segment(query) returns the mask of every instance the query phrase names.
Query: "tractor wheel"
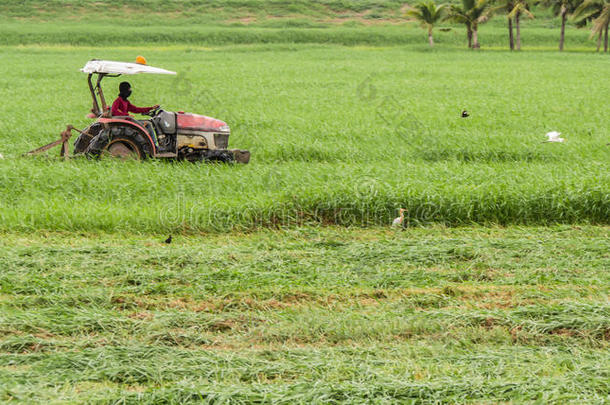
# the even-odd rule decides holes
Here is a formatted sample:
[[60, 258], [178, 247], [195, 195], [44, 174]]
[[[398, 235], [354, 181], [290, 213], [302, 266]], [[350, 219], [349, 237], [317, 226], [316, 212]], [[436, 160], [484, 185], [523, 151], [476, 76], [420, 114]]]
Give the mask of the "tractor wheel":
[[104, 157], [108, 156], [126, 160], [144, 160], [149, 154], [153, 154], [148, 143], [140, 132], [132, 128], [124, 126], [114, 126], [110, 128], [102, 130], [90, 143], [87, 153], [92, 156], [97, 157]]
[[100, 123], [95, 123], [84, 129], [86, 130], [82, 131], [88, 134], [81, 134], [76, 140], [74, 144], [74, 154], [80, 154], [85, 153], [92, 139], [99, 134], [103, 127]]
[[138, 145], [132, 140], [123, 138], [115, 138], [109, 142], [102, 152], [102, 157], [107, 155], [114, 158], [118, 158], [124, 160], [143, 160], [145, 156]]

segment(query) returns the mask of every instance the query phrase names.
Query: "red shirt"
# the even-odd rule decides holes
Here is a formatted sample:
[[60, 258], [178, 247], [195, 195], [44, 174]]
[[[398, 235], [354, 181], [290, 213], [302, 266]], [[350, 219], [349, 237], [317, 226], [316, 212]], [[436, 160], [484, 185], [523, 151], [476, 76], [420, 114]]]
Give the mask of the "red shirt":
[[145, 113], [150, 111], [153, 107], [137, 107], [131, 104], [128, 100], [124, 100], [120, 95], [113, 103], [111, 112], [113, 116], [129, 116], [129, 112], [140, 113]]

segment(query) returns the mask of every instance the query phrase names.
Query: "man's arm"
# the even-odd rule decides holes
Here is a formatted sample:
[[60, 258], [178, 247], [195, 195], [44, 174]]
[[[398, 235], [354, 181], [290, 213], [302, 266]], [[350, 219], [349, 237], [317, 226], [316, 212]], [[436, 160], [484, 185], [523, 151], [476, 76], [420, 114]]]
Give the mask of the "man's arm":
[[158, 107], [158, 105], [157, 105], [150, 107], [137, 107], [133, 105], [129, 102], [127, 102], [127, 106], [128, 112], [132, 112], [142, 114], [142, 113], [146, 113]]

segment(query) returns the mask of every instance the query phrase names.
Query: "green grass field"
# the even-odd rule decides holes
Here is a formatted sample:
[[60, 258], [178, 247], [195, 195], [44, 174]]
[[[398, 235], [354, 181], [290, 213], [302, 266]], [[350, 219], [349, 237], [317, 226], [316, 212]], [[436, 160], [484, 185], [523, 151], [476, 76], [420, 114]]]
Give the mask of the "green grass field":
[[[610, 403], [610, 277], [610, 121], [605, 106], [609, 55], [597, 54], [587, 31], [568, 27], [565, 53], [557, 53], [558, 23], [546, 10], [536, 11], [537, 20], [523, 22], [523, 52], [508, 53], [504, 18], [498, 17], [480, 28], [481, 52], [467, 51], [462, 26], [443, 24], [451, 31], [436, 33], [437, 47], [429, 50], [424, 30], [400, 20], [401, 3], [374, 1], [155, 1], [118, 2], [114, 8], [87, 1], [0, 2], [0, 169], [0, 401], [27, 403], [389, 403]], [[45, 156], [23, 157], [23, 153], [57, 138], [67, 124], [86, 127], [90, 103], [85, 74], [77, 71], [91, 58], [131, 61], [143, 54], [151, 65], [178, 71], [177, 77], [131, 76], [134, 103], [195, 112], [223, 119], [232, 127], [230, 146], [252, 151], [249, 165], [209, 165], [180, 162], [59, 159], [57, 149]], [[389, 228], [400, 206], [408, 209], [405, 230]], [[104, 91], [112, 100], [122, 79], [105, 79]], [[541, 143], [552, 129], [563, 133], [564, 144]], [[472, 116], [459, 118], [464, 107]], [[174, 243], [161, 243], [170, 233]]]
[[[321, 223], [345, 225], [387, 225], [401, 206], [408, 208], [411, 223], [478, 224], [533, 224], [585, 222], [607, 224], [610, 217], [609, 182], [608, 114], [598, 105], [609, 89], [599, 81], [609, 63], [605, 55], [581, 54], [483, 52], [478, 54], [458, 50], [331, 46], [309, 45], [273, 46], [261, 45], [192, 50], [140, 48], [4, 47], [0, 52], [10, 63], [0, 65], [3, 98], [12, 102], [1, 105], [0, 152], [11, 159], [0, 160], [0, 227], [7, 230], [80, 230], [177, 232], [256, 229], [259, 225]], [[151, 63], [180, 72], [176, 78], [142, 76], [130, 78], [135, 90], [134, 102], [143, 105], [159, 103], [168, 109], [193, 111], [224, 119], [233, 127], [231, 146], [252, 150], [253, 156], [250, 166], [224, 167], [166, 163], [128, 164], [120, 162], [63, 161], [23, 158], [19, 154], [55, 139], [68, 122], [84, 128], [89, 105], [85, 76], [77, 70], [92, 57], [126, 60], [145, 52]], [[564, 133], [566, 144], [541, 143], [550, 129]], [[106, 92], [114, 97], [118, 80], [108, 79]], [[473, 115], [464, 121], [459, 115], [465, 107]]]

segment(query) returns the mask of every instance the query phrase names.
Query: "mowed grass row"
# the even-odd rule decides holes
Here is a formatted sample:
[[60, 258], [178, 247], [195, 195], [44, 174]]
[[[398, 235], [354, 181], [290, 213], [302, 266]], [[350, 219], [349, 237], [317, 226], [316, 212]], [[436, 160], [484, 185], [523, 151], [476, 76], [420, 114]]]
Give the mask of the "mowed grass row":
[[[315, 223], [363, 226], [389, 224], [400, 206], [408, 209], [409, 226], [438, 222], [450, 225], [478, 223], [528, 224], [589, 222], [607, 224], [610, 217], [608, 117], [598, 105], [608, 89], [598, 79], [608, 67], [606, 57], [580, 54], [520, 53], [423, 52], [404, 48], [355, 48], [296, 46], [259, 46], [188, 50], [181, 48], [152, 49], [6, 47], [1, 50], [0, 94], [10, 102], [0, 105], [0, 151], [6, 158], [0, 161], [0, 229], [123, 230], [153, 232], [200, 232]], [[22, 153], [55, 139], [68, 122], [84, 128], [90, 103], [84, 75], [77, 70], [91, 57], [130, 60], [139, 52], [148, 56], [149, 63], [178, 71], [178, 77], [129, 76], [135, 91], [132, 101], [138, 105], [160, 103], [169, 110], [188, 110], [220, 118], [232, 125], [231, 146], [252, 150], [252, 160], [248, 166], [218, 166], [145, 162], [141, 164], [19, 157]], [[559, 130], [568, 141], [563, 144], [541, 143], [547, 131]], [[106, 79], [107, 98], [114, 98], [119, 80]], [[467, 120], [459, 117], [464, 107], [472, 114]]]
[[315, 347], [310, 349], [282, 347], [276, 350], [260, 349], [242, 349], [236, 352], [164, 347], [123, 346], [42, 356], [38, 354], [24, 356], [26, 364], [15, 361], [8, 368], [11, 378], [3, 384], [0, 393], [8, 401], [38, 403], [49, 401], [113, 403], [238, 403], [269, 402], [287, 404], [366, 402], [391, 402], [424, 403], [434, 402], [473, 403], [484, 401], [586, 403], [605, 403], [608, 399], [607, 369], [603, 364], [608, 362], [607, 349], [514, 347], [478, 346], [475, 351], [463, 348], [461, 343], [440, 345], [434, 342], [396, 343], [390, 348], [385, 346], [336, 348]]
[[25, 401], [66, 400], [133, 401], [137, 400], [181, 402], [194, 399], [271, 400], [284, 402], [392, 400], [415, 401], [517, 401], [602, 402], [608, 399], [608, 345], [610, 321], [608, 302], [609, 229], [605, 227], [561, 227], [543, 228], [412, 229], [405, 231], [301, 228], [277, 233], [266, 231], [250, 235], [176, 236], [170, 246], [160, 242], [166, 236], [141, 236], [125, 234], [3, 234], [0, 285], [0, 398]]

